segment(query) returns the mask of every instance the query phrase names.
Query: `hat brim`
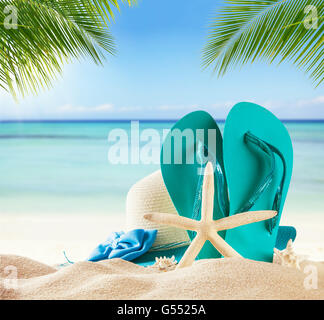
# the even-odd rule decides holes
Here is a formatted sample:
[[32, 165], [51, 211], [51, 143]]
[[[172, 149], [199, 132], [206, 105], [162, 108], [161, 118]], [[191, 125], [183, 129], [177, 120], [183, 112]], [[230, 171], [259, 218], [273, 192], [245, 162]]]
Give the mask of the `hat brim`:
[[131, 261], [132, 262], [142, 266], [149, 266], [154, 264], [155, 262], [155, 258], [158, 257], [158, 258], [163, 257], [172, 258], [170, 257], [175, 256], [175, 260], [178, 262], [180, 261], [185, 252], [188, 247], [189, 246], [183, 246], [178, 248], [159, 250], [153, 250], [149, 251], [143, 255]]

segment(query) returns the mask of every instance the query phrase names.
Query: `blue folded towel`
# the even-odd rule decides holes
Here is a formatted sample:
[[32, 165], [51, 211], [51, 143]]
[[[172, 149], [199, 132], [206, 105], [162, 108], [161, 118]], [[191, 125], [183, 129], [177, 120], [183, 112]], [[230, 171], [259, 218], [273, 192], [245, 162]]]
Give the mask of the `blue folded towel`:
[[106, 259], [119, 258], [130, 261], [142, 255], [148, 251], [152, 246], [156, 238], [157, 230], [152, 230], [136, 229], [126, 233], [122, 231], [118, 232], [114, 232], [110, 234], [107, 240], [97, 246], [90, 255], [87, 260], [93, 262]]

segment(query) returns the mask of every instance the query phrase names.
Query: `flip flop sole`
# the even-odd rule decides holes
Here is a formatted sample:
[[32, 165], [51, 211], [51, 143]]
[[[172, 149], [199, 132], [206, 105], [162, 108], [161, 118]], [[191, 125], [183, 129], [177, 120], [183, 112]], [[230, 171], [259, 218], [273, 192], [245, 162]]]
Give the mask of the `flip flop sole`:
[[[236, 214], [244, 204], [252, 195], [258, 185], [265, 177], [269, 169], [265, 153], [253, 151], [247, 145], [244, 140], [245, 133], [250, 132], [254, 135], [275, 147], [282, 153], [286, 163], [286, 172], [285, 179], [282, 191], [282, 199], [276, 225], [270, 234], [267, 227], [268, 221], [263, 221], [226, 231], [226, 241], [245, 258], [262, 261], [272, 261], [273, 257], [273, 251], [276, 241], [280, 218], [284, 203], [287, 194], [293, 167], [293, 152], [291, 140], [288, 132], [283, 124], [271, 112], [256, 104], [243, 102], [234, 106], [227, 117], [224, 130], [224, 159], [225, 171], [229, 190], [230, 206], [230, 215]], [[283, 163], [277, 155], [275, 157], [275, 170], [273, 179], [270, 185], [264, 191], [255, 203], [249, 210], [272, 210], [273, 205], [276, 192], [283, 175]]]
[[[202, 178], [199, 174], [201, 170], [201, 165], [197, 160], [196, 156], [197, 146], [201, 139], [196, 134], [196, 130], [203, 130], [203, 143], [209, 146], [209, 140], [208, 131], [212, 129], [215, 134], [215, 138], [213, 142], [217, 160], [224, 172], [223, 161], [223, 145], [221, 133], [214, 119], [207, 113], [203, 111], [197, 111], [189, 114], [184, 117], [175, 124], [166, 138], [163, 144], [161, 152], [161, 171], [167, 189], [175, 207], [179, 215], [190, 218], [200, 219], [200, 215], [195, 216], [194, 212], [196, 203], [195, 200], [197, 196], [197, 187]], [[181, 147], [175, 147], [172, 135], [175, 129], [179, 129], [183, 134], [186, 129], [191, 129], [194, 133], [194, 139], [184, 139]], [[217, 258], [221, 256], [211, 243], [206, 242], [197, 259], [208, 258]], [[223, 217], [217, 195], [218, 187], [215, 177], [214, 217], [215, 220]], [[183, 159], [181, 164], [175, 164], [172, 160], [178, 157]], [[224, 197], [226, 202], [228, 198], [226, 180], [225, 185], [226, 193]], [[196, 235], [192, 232], [188, 232], [191, 241]], [[194, 163], [187, 163], [185, 160], [189, 158], [194, 159]], [[222, 232], [220, 234], [223, 238], [226, 234]], [[172, 162], [166, 161], [171, 158]]]

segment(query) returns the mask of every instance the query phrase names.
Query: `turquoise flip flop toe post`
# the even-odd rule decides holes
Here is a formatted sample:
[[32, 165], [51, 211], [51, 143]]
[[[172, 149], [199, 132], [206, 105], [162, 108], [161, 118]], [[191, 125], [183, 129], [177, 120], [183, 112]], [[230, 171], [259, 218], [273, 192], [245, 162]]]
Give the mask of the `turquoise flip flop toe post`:
[[[221, 133], [214, 119], [207, 113], [203, 111], [197, 111], [186, 115], [174, 125], [164, 141], [161, 152], [161, 170], [164, 182], [174, 205], [179, 215], [200, 220], [201, 197], [202, 185], [204, 168], [208, 161], [212, 161], [215, 171], [214, 219], [222, 218], [228, 215], [228, 195], [223, 163], [223, 143]], [[210, 258], [217, 258], [221, 257], [218, 251], [208, 242], [206, 242], [197, 259]], [[190, 231], [188, 233], [191, 240], [195, 237], [195, 233]], [[226, 232], [220, 232], [220, 235], [224, 238]]]
[[292, 172], [293, 162], [293, 151], [290, 137], [284, 125], [271, 112], [256, 104], [243, 102], [234, 106], [227, 117], [224, 130], [224, 162], [230, 201], [230, 215], [246, 211], [267, 210], [274, 210], [278, 212], [277, 216], [272, 219], [228, 230], [225, 238], [228, 243], [244, 257], [255, 260], [271, 262], [273, 258], [273, 252], [276, 242], [280, 219], [288, 189]]

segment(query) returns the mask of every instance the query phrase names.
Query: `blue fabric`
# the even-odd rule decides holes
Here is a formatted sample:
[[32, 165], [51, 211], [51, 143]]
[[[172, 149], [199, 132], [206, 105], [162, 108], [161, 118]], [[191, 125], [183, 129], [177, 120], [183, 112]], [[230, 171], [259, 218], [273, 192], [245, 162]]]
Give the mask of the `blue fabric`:
[[98, 245], [93, 251], [90, 255], [87, 260], [93, 262], [102, 260], [107, 259], [120, 258], [129, 261], [133, 260], [147, 252], [152, 246], [156, 238], [157, 230], [152, 230], [136, 229], [126, 233], [122, 231], [118, 232], [114, 232], [110, 234], [106, 241]]

